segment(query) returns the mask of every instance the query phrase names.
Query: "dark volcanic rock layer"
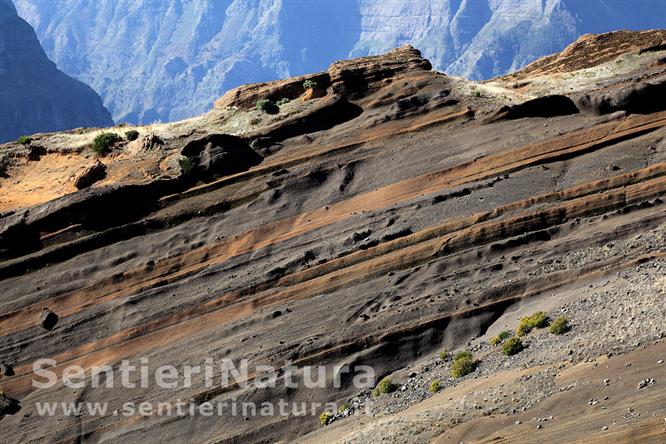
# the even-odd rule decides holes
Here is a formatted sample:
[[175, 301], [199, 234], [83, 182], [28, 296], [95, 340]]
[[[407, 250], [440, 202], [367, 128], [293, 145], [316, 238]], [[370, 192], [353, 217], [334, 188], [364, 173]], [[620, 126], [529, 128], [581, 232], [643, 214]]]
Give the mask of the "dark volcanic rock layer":
[[[626, 65], [603, 60], [594, 79], [571, 68], [572, 93], [538, 94], [562, 83], [562, 77], [524, 77], [489, 84], [476, 84], [437, 73], [412, 48], [402, 48], [383, 57], [342, 62], [317, 78], [327, 90], [323, 97], [299, 101], [303, 79], [248, 86], [227, 94], [212, 112], [198, 120], [154, 129], [137, 141], [115, 147], [103, 161], [108, 176], [82, 191], [61, 192], [57, 183], [31, 193], [23, 192], [21, 179], [38, 167], [57, 178], [61, 160], [88, 162], [86, 151], [68, 152], [81, 135], [53, 134], [38, 139], [46, 152], [35, 162], [24, 148], [9, 144], [1, 147], [10, 162], [5, 183], [26, 199], [4, 200], [0, 231], [0, 355], [15, 371], [0, 381], [7, 396], [20, 401], [21, 413], [0, 419], [0, 426], [7, 436], [55, 441], [183, 440], [193, 436], [200, 442], [261, 442], [298, 439], [320, 427], [317, 416], [219, 416], [151, 417], [100, 415], [40, 417], [34, 414], [36, 401], [108, 401], [112, 412], [128, 402], [278, 401], [345, 402], [359, 391], [345, 379], [341, 388], [248, 388], [233, 384], [207, 388], [198, 374], [192, 387], [115, 389], [103, 387], [35, 389], [32, 363], [45, 356], [56, 360], [56, 372], [73, 363], [85, 368], [148, 356], [152, 368], [161, 365], [201, 365], [205, 359], [249, 359], [254, 366], [371, 364], [379, 377], [403, 369], [443, 349], [456, 350], [486, 333], [503, 315], [556, 298], [562, 291], [664, 257], [662, 246], [646, 242], [622, 254], [608, 254], [577, 266], [567, 266], [566, 258], [654, 230], [666, 223], [663, 200], [666, 190], [666, 111], [651, 108], [634, 113], [619, 101], [614, 113], [600, 115], [576, 104], [579, 96], [619, 92], [639, 81], [656, 84], [664, 74], [663, 51], [640, 51], [663, 42], [659, 31], [628, 52]], [[289, 95], [294, 99], [273, 116], [249, 108], [259, 97]], [[38, 318], [46, 307], [59, 318], [49, 331], [42, 328]], [[175, 168], [185, 158], [194, 160], [195, 169]]]

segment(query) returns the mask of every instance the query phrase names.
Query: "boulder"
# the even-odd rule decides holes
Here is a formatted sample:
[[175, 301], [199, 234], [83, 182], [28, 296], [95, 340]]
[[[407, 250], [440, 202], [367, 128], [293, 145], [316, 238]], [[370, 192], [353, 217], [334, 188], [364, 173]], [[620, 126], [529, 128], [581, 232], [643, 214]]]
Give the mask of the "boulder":
[[55, 327], [59, 320], [59, 316], [47, 308], [44, 308], [39, 318], [41, 326], [45, 329], [50, 331]]
[[75, 177], [74, 184], [75, 187], [80, 190], [89, 187], [106, 176], [106, 166], [97, 159], [96, 159], [94, 163], [87, 167], [85, 170]]
[[134, 156], [144, 152], [148, 152], [153, 150], [158, 149], [164, 146], [164, 141], [157, 136], [153, 134], [143, 134], [137, 139], [133, 141], [128, 144], [126, 149], [127, 153]]

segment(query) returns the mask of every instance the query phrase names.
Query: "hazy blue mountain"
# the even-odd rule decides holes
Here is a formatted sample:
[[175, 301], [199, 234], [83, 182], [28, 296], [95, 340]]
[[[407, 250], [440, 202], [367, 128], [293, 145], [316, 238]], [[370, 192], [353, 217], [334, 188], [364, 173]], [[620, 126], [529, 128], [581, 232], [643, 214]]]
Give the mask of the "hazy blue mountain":
[[624, 29], [644, 29], [666, 27], [666, 0], [200, 0], [16, 0], [20, 12], [35, 28], [46, 51], [65, 72], [92, 85], [101, 94], [116, 120], [147, 122], [182, 118], [203, 112], [226, 90], [244, 83], [268, 80], [320, 70], [336, 59], [379, 53], [404, 43], [410, 43], [421, 49], [437, 68], [451, 74], [478, 79], [504, 74], [544, 55], [558, 51], [582, 34]]
[[59, 71], [54, 63], [48, 59], [30, 25], [19, 17], [11, 0], [0, 0], [0, 142], [12, 140], [22, 135], [67, 129], [84, 126], [107, 126], [113, 124], [110, 113], [104, 108], [101, 98], [89, 87]]

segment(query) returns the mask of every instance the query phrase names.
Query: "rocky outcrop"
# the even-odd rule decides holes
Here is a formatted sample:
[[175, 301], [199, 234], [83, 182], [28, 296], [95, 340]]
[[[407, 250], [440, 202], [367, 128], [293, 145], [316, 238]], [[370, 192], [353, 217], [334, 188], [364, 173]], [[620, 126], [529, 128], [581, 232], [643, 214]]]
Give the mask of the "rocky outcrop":
[[72, 128], [106, 126], [113, 124], [110, 114], [104, 107], [100, 97], [88, 86], [60, 72], [43, 51], [32, 28], [18, 16], [10, 0], [1, 0], [0, 5], [0, 104], [0, 142], [16, 139], [21, 136], [42, 132], [58, 131]]
[[248, 110], [254, 108], [258, 100], [265, 99], [276, 101], [282, 98], [295, 99], [305, 94], [304, 82], [309, 81], [315, 82], [318, 88], [325, 89], [330, 87], [332, 92], [340, 94], [346, 97], [353, 97], [354, 94], [371, 92], [381, 86], [383, 80], [409, 72], [429, 71], [433, 68], [429, 61], [422, 56], [420, 51], [407, 44], [380, 56], [367, 57], [337, 62], [331, 65], [326, 72], [284, 80], [265, 83], [245, 85], [228, 92], [221, 98], [215, 102], [215, 108], [236, 107], [243, 110]]
[[666, 77], [647, 82], [634, 82], [620, 88], [606, 90], [602, 89], [591, 93], [584, 94], [578, 98], [577, 103], [581, 109], [598, 114], [608, 114], [613, 112], [622, 110], [634, 113], [647, 113], [659, 111], [666, 109]]
[[650, 30], [639, 32], [620, 31], [596, 35], [592, 34], [584, 35], [568, 46], [561, 52], [538, 59], [517, 72], [509, 75], [504, 78], [517, 80], [528, 77], [534, 77], [539, 75], [552, 74], [590, 68], [614, 60], [624, 54], [641, 54], [658, 49], [666, 42], [666, 30]]
[[196, 140], [189, 143], [182, 149], [182, 155], [188, 158], [197, 160], [195, 166], [206, 175], [210, 177], [228, 175], [244, 171], [260, 163], [262, 158], [250, 148], [246, 141], [240, 138], [228, 135], [212, 134], [200, 139]]
[[293, 100], [301, 96], [305, 93], [304, 82], [309, 80], [317, 83], [320, 88], [327, 88], [330, 84], [330, 77], [327, 72], [291, 78], [282, 80], [244, 85], [226, 92], [223, 96], [214, 102], [214, 107], [220, 109], [231, 107], [236, 107], [243, 110], [248, 110], [254, 108], [259, 100], [264, 99], [268, 99], [276, 102], [284, 98]]

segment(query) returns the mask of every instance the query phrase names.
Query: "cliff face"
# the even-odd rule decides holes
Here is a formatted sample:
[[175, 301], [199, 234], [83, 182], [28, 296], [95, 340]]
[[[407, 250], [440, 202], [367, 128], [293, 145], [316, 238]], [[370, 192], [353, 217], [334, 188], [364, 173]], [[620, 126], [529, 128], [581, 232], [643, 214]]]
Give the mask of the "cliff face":
[[48, 59], [30, 25], [20, 18], [10, 0], [1, 0], [0, 5], [0, 105], [0, 141], [8, 141], [20, 136], [41, 132], [54, 131], [86, 126], [107, 126], [113, 123], [110, 114], [104, 107], [101, 99], [91, 88], [59, 71], [53, 62]]
[[241, 84], [271, 80], [323, 70], [334, 60], [383, 53], [406, 42], [420, 48], [436, 69], [475, 79], [497, 76], [520, 67], [541, 56], [561, 50], [581, 34], [622, 29], [644, 29], [664, 27], [663, 15], [654, 13], [655, 0], [640, 0], [629, 3], [623, 0], [335, 0], [198, 0], [187, 2], [168, 0], [157, 2], [146, 0], [16, 0], [20, 12], [35, 28], [48, 54], [69, 74], [91, 85], [101, 94], [116, 120], [145, 123], [175, 120], [204, 112], [223, 92]]

